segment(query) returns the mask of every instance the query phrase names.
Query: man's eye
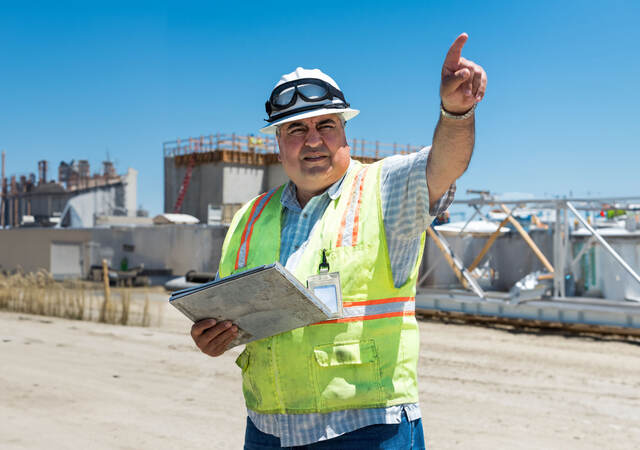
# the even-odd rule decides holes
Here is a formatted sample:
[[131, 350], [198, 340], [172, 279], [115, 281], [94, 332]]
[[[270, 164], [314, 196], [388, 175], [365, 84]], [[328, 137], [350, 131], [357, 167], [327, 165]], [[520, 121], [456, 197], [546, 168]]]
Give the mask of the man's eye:
[[289, 130], [289, 133], [293, 135], [300, 135], [304, 133], [306, 131], [302, 128], [295, 128]]

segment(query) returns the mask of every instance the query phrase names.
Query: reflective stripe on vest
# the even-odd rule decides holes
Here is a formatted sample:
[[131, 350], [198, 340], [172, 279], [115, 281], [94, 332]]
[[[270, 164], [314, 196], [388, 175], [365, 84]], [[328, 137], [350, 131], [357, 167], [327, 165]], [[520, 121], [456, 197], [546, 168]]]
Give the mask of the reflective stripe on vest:
[[254, 203], [242, 234], [240, 246], [239, 246], [236, 258], [235, 266], [235, 270], [246, 267], [247, 261], [247, 257], [249, 253], [249, 247], [254, 225], [277, 190], [278, 188], [276, 187], [258, 197]]
[[415, 297], [397, 297], [393, 298], [348, 302], [348, 301], [343, 302], [343, 316], [342, 318], [319, 322], [313, 325], [321, 324], [350, 322], [379, 319], [391, 317], [408, 316], [415, 314]]
[[355, 246], [357, 242], [361, 202], [362, 202], [363, 181], [369, 166], [365, 166], [358, 172], [353, 181], [349, 198], [349, 203], [342, 218], [336, 247], [347, 246]]

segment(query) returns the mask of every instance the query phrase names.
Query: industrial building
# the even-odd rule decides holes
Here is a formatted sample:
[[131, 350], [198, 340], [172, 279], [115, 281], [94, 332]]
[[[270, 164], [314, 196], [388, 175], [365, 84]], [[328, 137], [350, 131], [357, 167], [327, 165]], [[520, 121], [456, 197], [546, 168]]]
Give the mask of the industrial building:
[[184, 274], [189, 270], [204, 272], [216, 272], [222, 244], [227, 227], [199, 225], [152, 225], [122, 226], [112, 225], [103, 227], [81, 228], [41, 228], [19, 227], [0, 231], [0, 271], [13, 271], [19, 269], [29, 273], [43, 269], [48, 271], [57, 279], [89, 277], [92, 267], [99, 266], [104, 258], [112, 268], [120, 268], [125, 260], [128, 267], [144, 267], [146, 273]]
[[[155, 224], [148, 218], [136, 217], [136, 188], [137, 172], [132, 169], [119, 176], [110, 162], [104, 162], [100, 173], [92, 175], [88, 161], [83, 160], [59, 163], [56, 181], [49, 178], [47, 161], [38, 162], [38, 175], [14, 176], [7, 182], [3, 169], [2, 224], [5, 229], [0, 232], [0, 270], [12, 271], [20, 268], [28, 272], [44, 269], [52, 273], [55, 278], [85, 278], [90, 276], [91, 268], [106, 259], [111, 267], [121, 267], [125, 261], [129, 267], [143, 267], [149, 273], [163, 273], [183, 274], [189, 270], [216, 272], [227, 225], [239, 207], [253, 197], [285, 182], [287, 178], [278, 160], [276, 141], [271, 136], [216, 135], [178, 140], [164, 143], [165, 213], [180, 212], [195, 216], [202, 223], [197, 225]], [[353, 156], [369, 163], [389, 154], [416, 151], [420, 147], [404, 146], [355, 140], [351, 143]], [[50, 230], [41, 227], [58, 225]]]
[[[288, 180], [277, 157], [278, 150], [275, 138], [265, 135], [256, 136], [252, 135], [244, 136], [233, 134], [218, 134], [178, 140], [163, 143], [165, 188], [164, 195], [164, 212], [179, 212], [196, 216], [201, 222], [212, 224], [230, 222], [233, 215], [242, 205], [257, 195], [282, 184]], [[350, 142], [352, 157], [365, 162], [371, 162], [395, 154], [403, 154], [420, 150], [420, 146], [392, 144], [354, 139]]]
[[49, 179], [48, 161], [38, 161], [38, 176], [32, 173], [27, 175], [12, 175], [9, 180], [5, 175], [6, 156], [3, 150], [2, 155], [2, 186], [0, 198], [0, 227], [42, 226], [89, 227], [96, 225], [97, 218], [103, 216], [136, 216], [137, 196], [137, 170], [129, 168], [123, 176], [117, 174], [111, 161], [102, 162], [102, 172], [91, 174], [89, 162], [84, 160], [61, 162], [58, 167], [58, 179]]

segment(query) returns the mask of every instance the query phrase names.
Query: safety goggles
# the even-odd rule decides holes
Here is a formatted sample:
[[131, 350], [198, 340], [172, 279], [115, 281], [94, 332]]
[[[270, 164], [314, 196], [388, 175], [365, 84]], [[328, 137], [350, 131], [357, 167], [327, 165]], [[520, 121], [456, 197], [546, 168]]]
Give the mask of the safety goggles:
[[[296, 80], [284, 83], [275, 88], [265, 105], [267, 114], [269, 115], [268, 123], [294, 113], [321, 108], [347, 108], [350, 106], [346, 101], [342, 92], [330, 84], [322, 80], [314, 78], [303, 78]], [[308, 103], [316, 103], [315, 105], [308, 105], [278, 114], [272, 115], [272, 113], [288, 109], [295, 104], [299, 98]], [[332, 100], [335, 98], [342, 100], [342, 103], [333, 103], [320, 105], [316, 104], [328, 99]]]

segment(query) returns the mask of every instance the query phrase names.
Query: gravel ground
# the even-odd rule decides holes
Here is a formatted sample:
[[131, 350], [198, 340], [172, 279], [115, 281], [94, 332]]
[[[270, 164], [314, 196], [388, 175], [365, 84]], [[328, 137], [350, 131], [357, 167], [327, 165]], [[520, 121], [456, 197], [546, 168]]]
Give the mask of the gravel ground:
[[[162, 323], [149, 328], [127, 327], [0, 312], [0, 448], [5, 449], [163, 449], [242, 448], [245, 414], [237, 366], [233, 362], [240, 349], [234, 349], [217, 359], [208, 358], [195, 349], [188, 334], [189, 321], [168, 306], [162, 312]], [[420, 322], [422, 346], [420, 356], [420, 396], [427, 444], [430, 449], [542, 449], [640, 449], [640, 344], [517, 332], [482, 327]]]

